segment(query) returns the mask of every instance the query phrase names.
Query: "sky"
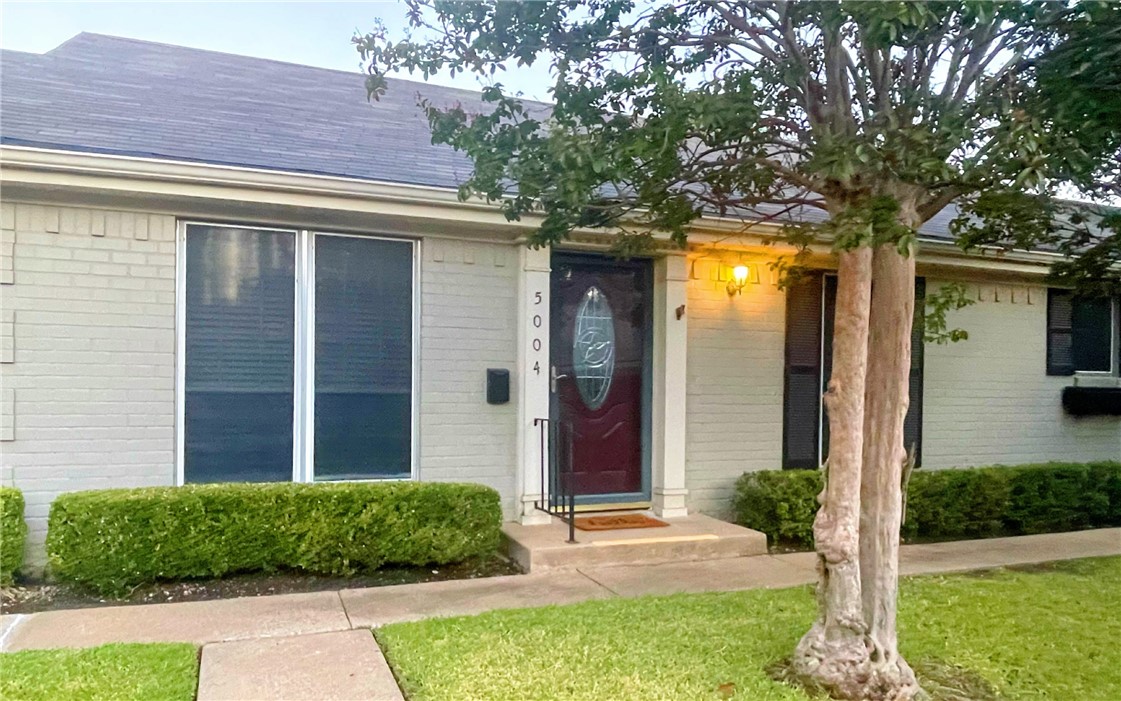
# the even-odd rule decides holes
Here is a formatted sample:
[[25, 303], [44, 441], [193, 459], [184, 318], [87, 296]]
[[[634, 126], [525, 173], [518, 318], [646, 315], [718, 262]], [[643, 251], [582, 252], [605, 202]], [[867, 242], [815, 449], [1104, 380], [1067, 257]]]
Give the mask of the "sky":
[[[81, 31], [92, 32], [343, 70], [361, 70], [360, 58], [350, 39], [357, 33], [372, 30], [375, 19], [381, 19], [395, 38], [401, 38], [407, 25], [405, 4], [390, 0], [369, 2], [178, 2], [151, 0], [140, 2], [55, 2], [48, 0], [0, 0], [0, 48], [43, 54]], [[543, 66], [507, 73], [498, 79], [509, 89], [523, 92], [528, 98], [547, 100], [548, 74]], [[482, 85], [473, 75], [452, 77], [436, 76], [431, 82], [476, 90]]]

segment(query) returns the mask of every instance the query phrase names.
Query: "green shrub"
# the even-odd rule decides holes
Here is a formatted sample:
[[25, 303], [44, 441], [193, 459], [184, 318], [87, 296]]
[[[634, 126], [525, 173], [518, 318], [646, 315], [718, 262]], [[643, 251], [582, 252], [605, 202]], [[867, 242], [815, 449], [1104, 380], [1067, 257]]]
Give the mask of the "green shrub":
[[[906, 520], [901, 531], [905, 539], [961, 539], [1052, 532], [1121, 525], [1121, 462], [1099, 462], [1091, 463], [1055, 463], [948, 470], [917, 470], [912, 474], [908, 488]], [[819, 470], [789, 470], [745, 473], [736, 484], [735, 511], [737, 523], [766, 533], [773, 543], [813, 546], [812, 522], [817, 505], [815, 497], [822, 487]]]
[[487, 487], [467, 484], [397, 482], [389, 483], [281, 484], [221, 484], [79, 492], [59, 496], [51, 507], [46, 548], [52, 573], [60, 578], [82, 583], [108, 594], [120, 594], [143, 582], [222, 576], [237, 572], [270, 571], [289, 568], [330, 575], [345, 575], [390, 564], [413, 565], [444, 564], [493, 553], [498, 547], [502, 517], [498, 493]]
[[822, 488], [821, 472], [817, 470], [788, 470], [784, 471], [762, 471], [746, 473], [738, 480], [734, 504], [737, 523], [766, 533], [772, 542], [786, 542], [804, 545], [813, 545], [812, 523], [818, 507], [817, 496]]
[[992, 537], [1002, 534], [1005, 529], [1004, 519], [1009, 507], [1009, 479], [1012, 468], [983, 468], [977, 469], [918, 471], [912, 473], [908, 491], [906, 521], [902, 530], [905, 537], [930, 537], [963, 539]]
[[10, 487], [0, 487], [0, 584], [11, 584], [14, 574], [22, 567], [27, 527], [24, 518], [24, 498], [20, 490]]

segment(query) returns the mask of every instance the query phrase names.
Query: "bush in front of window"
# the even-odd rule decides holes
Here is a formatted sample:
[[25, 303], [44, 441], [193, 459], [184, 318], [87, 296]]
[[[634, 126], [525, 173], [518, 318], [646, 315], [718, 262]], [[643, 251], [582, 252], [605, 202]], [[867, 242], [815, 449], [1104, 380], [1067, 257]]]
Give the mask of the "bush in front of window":
[[27, 527], [24, 517], [25, 502], [21, 491], [12, 487], [0, 487], [0, 585], [7, 585], [12, 583], [14, 575], [22, 567]]
[[470, 484], [396, 482], [392, 483], [266, 484], [216, 484], [77, 492], [58, 496], [50, 511], [47, 540], [49, 567], [53, 576], [92, 587], [103, 594], [120, 595], [142, 583], [214, 577], [243, 572], [293, 570], [329, 575], [348, 575], [389, 565], [417, 566], [454, 563], [497, 551], [502, 519], [499, 496], [492, 488]]
[[[907, 491], [906, 520], [902, 528], [903, 537], [910, 540], [951, 540], [1068, 531], [1121, 525], [1121, 462], [1094, 462], [1090, 463], [1051, 463], [944, 470], [918, 470], [912, 473]], [[745, 473], [737, 482], [734, 505], [736, 523], [766, 533], [772, 545], [813, 547], [813, 520], [817, 507], [816, 497], [823, 487], [819, 470], [787, 470]]]

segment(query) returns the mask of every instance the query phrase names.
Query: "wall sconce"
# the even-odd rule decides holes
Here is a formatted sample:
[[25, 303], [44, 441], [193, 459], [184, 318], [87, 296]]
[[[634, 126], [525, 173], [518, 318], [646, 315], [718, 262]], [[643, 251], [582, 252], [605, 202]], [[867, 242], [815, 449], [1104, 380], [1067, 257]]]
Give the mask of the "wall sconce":
[[731, 296], [742, 293], [742, 289], [746, 286], [749, 276], [749, 267], [741, 264], [734, 267], [732, 271], [732, 276], [727, 285], [728, 294]]

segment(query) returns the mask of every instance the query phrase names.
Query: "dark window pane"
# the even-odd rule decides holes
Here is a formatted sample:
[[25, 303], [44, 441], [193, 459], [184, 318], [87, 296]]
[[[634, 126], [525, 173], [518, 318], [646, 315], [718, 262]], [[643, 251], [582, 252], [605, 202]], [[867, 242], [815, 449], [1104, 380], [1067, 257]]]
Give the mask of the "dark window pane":
[[315, 241], [315, 479], [355, 479], [408, 477], [411, 473], [413, 245], [408, 242], [321, 235]]
[[925, 299], [926, 289], [925, 278], [918, 277], [915, 283], [915, 315], [913, 320], [911, 341], [912, 345], [911, 368], [909, 380], [909, 406], [904, 425], [904, 446], [907, 451], [915, 450], [916, 467], [921, 465], [921, 453], [923, 402], [924, 362]]
[[1112, 328], [1112, 307], [1110, 299], [1076, 299], [1073, 304], [1072, 317], [1072, 352], [1075, 370], [1109, 372], [1111, 368]]
[[292, 478], [293, 417], [295, 233], [219, 227], [189, 226], [186, 241], [185, 416], [185, 481], [192, 482], [249, 481], [286, 481]]

